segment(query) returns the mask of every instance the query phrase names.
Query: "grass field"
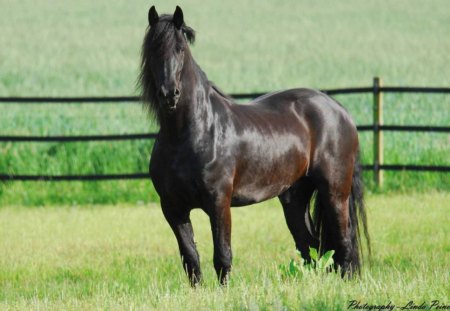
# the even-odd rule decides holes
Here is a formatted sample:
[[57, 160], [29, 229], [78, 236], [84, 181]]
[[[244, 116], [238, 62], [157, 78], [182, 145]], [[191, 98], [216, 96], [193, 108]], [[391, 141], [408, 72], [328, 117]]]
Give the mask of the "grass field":
[[370, 262], [366, 260], [362, 278], [344, 282], [337, 275], [312, 275], [303, 279], [283, 278], [278, 265], [287, 263], [295, 255], [293, 242], [285, 224], [281, 207], [274, 201], [246, 208], [232, 209], [234, 262], [232, 280], [228, 288], [219, 287], [212, 264], [212, 244], [208, 218], [203, 212], [193, 211], [193, 221], [206, 284], [195, 290], [191, 289], [182, 271], [175, 239], [159, 208], [155, 205], [135, 206], [96, 206], [41, 208], [2, 207], [0, 214], [0, 310], [88, 310], [92, 309], [109, 310], [241, 310], [347, 310], [348, 301], [353, 299], [371, 304], [386, 304], [390, 301], [397, 306], [402, 306], [412, 299], [417, 305], [434, 300], [449, 304], [450, 283], [449, 194], [432, 193], [412, 195], [372, 195], [367, 199], [369, 221], [373, 252]]
[[[298, 87], [328, 88], [370, 85], [373, 76], [380, 75], [388, 85], [450, 86], [450, 43], [448, 39], [450, 11], [443, 9], [448, 4], [446, 0], [421, 1], [417, 0], [388, 1], [381, 5], [377, 2], [352, 0], [347, 1], [245, 1], [208, 2], [193, 0], [189, 1], [154, 1], [159, 12], [172, 12], [177, 3], [183, 7], [188, 24], [197, 30], [197, 43], [192, 47], [194, 57], [213, 81], [228, 93], [266, 91]], [[0, 96], [71, 96], [132, 95], [138, 93], [135, 85], [139, 67], [140, 47], [147, 23], [148, 1], [95, 1], [59, 2], [44, 0], [2, 1], [0, 12]], [[149, 140], [129, 142], [55, 143], [0, 143], [0, 172], [20, 174], [82, 174], [136, 172], [146, 172], [152, 144]], [[12, 105], [0, 104], [0, 134], [5, 135], [66, 135], [136, 133], [155, 131], [156, 127], [145, 115], [140, 105]], [[80, 183], [0, 183], [0, 205], [18, 204], [25, 205], [144, 202], [158, 200], [148, 180], [132, 182]], [[385, 162], [391, 164], [450, 165], [450, 144], [448, 134], [386, 133]], [[450, 97], [441, 95], [408, 95], [390, 94], [385, 96], [385, 124], [450, 125]], [[409, 191], [450, 190], [450, 174], [434, 173], [387, 173], [385, 191]], [[352, 95], [336, 97], [349, 109], [359, 125], [371, 123], [371, 95]], [[363, 163], [371, 163], [372, 146], [370, 133], [361, 135]], [[364, 175], [369, 190], [373, 191], [371, 173]]]
[[[213, 267], [211, 234], [207, 217], [201, 211], [194, 211], [192, 216], [205, 279], [203, 287], [191, 290], [181, 268], [176, 241], [159, 208], [157, 196], [150, 181], [48, 183], [0, 182], [0, 310], [230, 310], [346, 310], [350, 299], [371, 304], [430, 303], [433, 299], [449, 306], [450, 247], [449, 230], [450, 174], [386, 172], [384, 189], [375, 189], [370, 171], [366, 173], [368, 216], [373, 250], [360, 279], [345, 281], [333, 274], [319, 274], [300, 279], [284, 278], [279, 267], [295, 256], [294, 245], [287, 228], [278, 202], [272, 201], [251, 207], [233, 210], [233, 239], [234, 260], [232, 280], [228, 288], [219, 288]], [[297, 87], [326, 89], [371, 85], [373, 76], [380, 76], [388, 86], [450, 86], [450, 12], [447, 0], [346, 1], [308, 0], [264, 1], [136, 0], [100, 1], [0, 0], [0, 96], [107, 96], [137, 95], [136, 82], [139, 70], [140, 48], [147, 24], [147, 10], [154, 3], [159, 13], [172, 12], [177, 4], [183, 8], [187, 23], [198, 31], [192, 53], [209, 78], [228, 93], [262, 92]], [[52, 143], [0, 143], [0, 173], [21, 174], [88, 174], [146, 172], [152, 141], [128, 142]], [[155, 132], [158, 128], [146, 115], [139, 104], [65, 105], [0, 104], [0, 135], [87, 135]], [[385, 163], [450, 165], [450, 138], [447, 133], [386, 133], [385, 138]], [[385, 94], [384, 124], [449, 126], [450, 122], [450, 95]], [[336, 96], [359, 124], [370, 124], [372, 119], [372, 95]], [[362, 163], [372, 163], [372, 134], [360, 133]]]

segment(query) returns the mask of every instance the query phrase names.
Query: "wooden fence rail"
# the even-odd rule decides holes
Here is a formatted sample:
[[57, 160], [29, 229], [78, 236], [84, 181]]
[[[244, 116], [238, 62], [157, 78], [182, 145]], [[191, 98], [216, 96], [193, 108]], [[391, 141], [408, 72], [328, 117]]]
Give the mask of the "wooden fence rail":
[[[416, 125], [384, 125], [383, 120], [383, 93], [437, 93], [450, 94], [450, 88], [438, 87], [384, 87], [381, 79], [376, 77], [371, 87], [364, 87], [337, 89], [322, 90], [325, 94], [332, 95], [367, 93], [373, 93], [373, 124], [358, 126], [358, 131], [373, 131], [373, 164], [363, 164], [363, 169], [373, 170], [375, 183], [379, 186], [383, 186], [383, 171], [388, 170], [395, 171], [406, 170], [411, 171], [450, 172], [450, 166], [384, 164], [383, 151], [383, 131], [403, 131], [450, 133], [450, 126]], [[120, 97], [0, 97], [0, 104], [100, 104], [115, 103], [119, 104], [130, 103], [140, 103], [140, 98], [135, 96], [124, 96]], [[101, 141], [147, 139], [155, 139], [158, 133], [139, 133], [135, 134], [111, 135], [56, 136], [20, 136], [16, 135], [0, 136], [0, 142], [58, 142]], [[141, 179], [149, 178], [147, 173], [108, 174], [102, 175], [25, 175], [0, 173], [0, 181], [93, 181], [108, 180]], [[231, 94], [236, 99], [249, 99], [258, 97], [266, 93], [251, 93], [247, 94]]]

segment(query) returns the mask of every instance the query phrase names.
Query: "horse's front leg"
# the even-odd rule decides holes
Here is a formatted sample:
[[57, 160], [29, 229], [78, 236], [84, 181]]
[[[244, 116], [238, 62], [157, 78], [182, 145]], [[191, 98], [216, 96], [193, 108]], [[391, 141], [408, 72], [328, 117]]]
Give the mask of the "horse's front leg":
[[210, 218], [214, 248], [214, 255], [213, 260], [215, 269], [219, 280], [222, 285], [226, 285], [231, 271], [232, 261], [231, 238], [231, 211], [230, 209], [231, 193], [221, 195], [220, 197], [209, 201], [208, 212]]
[[178, 209], [174, 206], [167, 203], [161, 200], [161, 204], [164, 215], [175, 235], [177, 240], [184, 270], [188, 276], [192, 286], [195, 286], [200, 283], [202, 279], [199, 256], [195, 243], [192, 225], [189, 216], [189, 210]]

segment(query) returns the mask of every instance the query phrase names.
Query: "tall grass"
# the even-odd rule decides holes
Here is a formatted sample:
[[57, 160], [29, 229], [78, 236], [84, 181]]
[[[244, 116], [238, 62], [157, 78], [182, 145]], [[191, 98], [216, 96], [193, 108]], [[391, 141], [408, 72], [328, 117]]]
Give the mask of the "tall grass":
[[[450, 13], [442, 8], [446, 6], [446, 0], [420, 1], [416, 0], [376, 3], [353, 0], [344, 2], [312, 1], [225, 1], [217, 3], [194, 0], [190, 1], [155, 1], [158, 11], [171, 13], [177, 3], [183, 7], [188, 24], [197, 30], [197, 43], [192, 47], [194, 57], [212, 80], [228, 93], [266, 91], [298, 87], [328, 88], [369, 85], [373, 76], [378, 75], [389, 85], [450, 86], [450, 66], [448, 33]], [[1, 2], [0, 19], [0, 96], [52, 96], [136, 95], [141, 42], [147, 25], [148, 1], [79, 1], [72, 3], [24, 0]], [[152, 141], [135, 141], [131, 142], [53, 143], [0, 143], [0, 172], [20, 174], [56, 174], [146, 172]], [[0, 105], [0, 134], [5, 135], [66, 135], [132, 133], [155, 131], [157, 127], [137, 104], [77, 105]], [[0, 183], [0, 204], [21, 204], [25, 205], [136, 202], [148, 202], [157, 199], [149, 181], [95, 183]], [[450, 145], [448, 134], [385, 133], [386, 163], [450, 165]], [[450, 96], [444, 95], [385, 94], [385, 124], [419, 124], [450, 125]], [[449, 190], [450, 174], [434, 173], [388, 173], [386, 180], [386, 190]], [[371, 95], [343, 95], [335, 97], [351, 112], [359, 125], [371, 123]], [[363, 162], [372, 163], [371, 133], [361, 133]], [[371, 173], [367, 173], [365, 179], [371, 190]]]

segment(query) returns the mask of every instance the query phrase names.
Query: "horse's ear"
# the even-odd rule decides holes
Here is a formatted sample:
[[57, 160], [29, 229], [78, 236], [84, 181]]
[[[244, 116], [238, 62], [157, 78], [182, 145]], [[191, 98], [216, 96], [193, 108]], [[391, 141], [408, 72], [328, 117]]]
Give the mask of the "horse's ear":
[[149, 9], [148, 16], [149, 24], [152, 28], [159, 20], [159, 17], [154, 5]]
[[173, 22], [175, 26], [177, 29], [181, 29], [181, 28], [184, 23], [184, 18], [182, 9], [178, 6], [177, 5], [173, 16]]

